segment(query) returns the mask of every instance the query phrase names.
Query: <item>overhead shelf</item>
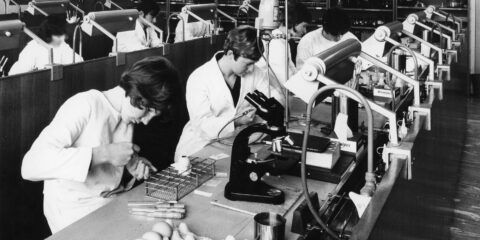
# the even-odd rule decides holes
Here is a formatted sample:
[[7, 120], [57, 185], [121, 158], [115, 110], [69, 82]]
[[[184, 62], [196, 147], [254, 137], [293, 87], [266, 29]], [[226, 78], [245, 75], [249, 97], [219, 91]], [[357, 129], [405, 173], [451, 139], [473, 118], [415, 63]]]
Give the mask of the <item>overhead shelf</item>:
[[[438, 9], [445, 11], [468, 11], [468, 8], [451, 8], [445, 7], [441, 7]], [[417, 7], [403, 6], [399, 6], [396, 8], [400, 9], [415, 10], [423, 10], [426, 8], [424, 7]]]
[[384, 9], [368, 8], [342, 8], [343, 10], [352, 11], [362, 11], [379, 12], [391, 12], [394, 10], [392, 9]]
[[353, 26], [350, 28], [360, 30], [373, 30], [377, 29], [375, 27], [365, 26]]

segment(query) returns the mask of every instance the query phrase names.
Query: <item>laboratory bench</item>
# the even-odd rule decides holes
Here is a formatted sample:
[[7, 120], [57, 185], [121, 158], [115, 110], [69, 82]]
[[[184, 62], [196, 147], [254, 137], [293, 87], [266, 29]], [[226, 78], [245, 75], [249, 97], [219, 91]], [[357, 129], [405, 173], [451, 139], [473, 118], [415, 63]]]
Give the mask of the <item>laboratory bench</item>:
[[[228, 143], [215, 143], [206, 147], [191, 157], [214, 159], [220, 154], [224, 154], [223, 158], [215, 160], [215, 168], [216, 176], [178, 201], [186, 205], [186, 214], [184, 219], [174, 221], [175, 225], [184, 221], [195, 234], [217, 240], [232, 234], [237, 239], [252, 239], [254, 235], [254, 214], [261, 212], [277, 212], [286, 218], [285, 239], [296, 240], [300, 235], [291, 232], [293, 211], [304, 201], [300, 177], [284, 174], [277, 176], [264, 176], [265, 182], [284, 191], [286, 196], [283, 204], [277, 205], [227, 200], [224, 196], [224, 188], [227, 182], [230, 169], [230, 160], [231, 148]], [[154, 224], [161, 219], [142, 216], [129, 215], [128, 201], [152, 201], [152, 197], [146, 195], [145, 182], [129, 191], [122, 193], [112, 199], [109, 203], [48, 238], [49, 240], [60, 239], [78, 240], [99, 239], [135, 239], [151, 229]], [[366, 159], [366, 147], [357, 158], [343, 154], [341, 158], [353, 158], [337, 183], [308, 179], [309, 192], [317, 192], [322, 210], [326, 207], [325, 203], [333, 196], [355, 189], [358, 193], [359, 186], [363, 185]], [[371, 224], [372, 215], [380, 213], [375, 209], [380, 209], [385, 203], [396, 179], [402, 176], [406, 163], [403, 159], [393, 164], [378, 186], [378, 190], [372, 201], [372, 206], [367, 209], [366, 219], [361, 218], [362, 229], [361, 233], [373, 228]], [[407, 138], [409, 142], [413, 142], [421, 130], [425, 119], [417, 117], [414, 127], [410, 128]], [[322, 115], [331, 106], [325, 105], [316, 114]], [[241, 211], [229, 209], [211, 204], [212, 201]], [[262, 148], [262, 144], [253, 144], [252, 148], [254, 152]], [[382, 125], [385, 120], [381, 118], [375, 118], [376, 125]], [[297, 103], [293, 109], [297, 109], [303, 107]], [[377, 133], [375, 141], [379, 138]]]
[[[223, 239], [228, 235], [233, 235], [238, 239], [253, 239], [253, 215], [235, 211], [212, 205], [210, 202], [219, 199], [226, 200], [223, 196], [224, 188], [229, 179], [221, 173], [229, 173], [230, 163], [230, 158], [228, 157], [216, 161], [215, 168], [218, 175], [209, 181], [221, 180], [216, 187], [208, 186], [208, 182], [196, 190], [206, 193], [212, 193], [211, 197], [193, 193], [189, 194], [178, 202], [185, 203], [187, 211], [185, 219], [173, 221], [178, 224], [181, 220], [187, 224], [191, 231], [198, 235], [216, 239]], [[151, 230], [152, 226], [158, 219], [129, 215], [127, 201], [149, 201], [153, 199], [146, 196], [145, 184], [141, 184], [130, 191], [121, 194], [113, 198], [111, 202], [48, 238], [49, 240], [62, 239], [76, 240], [103, 239], [135, 239], [141, 237], [143, 233]], [[243, 202], [236, 202], [230, 203], [243, 209], [263, 209], [263, 211], [284, 211], [287, 222], [286, 227], [286, 239], [296, 239], [297, 235], [290, 232], [293, 209], [299, 204], [302, 189], [299, 177], [285, 175], [283, 176], [272, 176], [266, 177], [265, 181], [287, 191], [285, 204], [277, 205]], [[309, 180], [310, 190], [317, 192], [321, 200], [326, 200], [329, 194], [335, 190], [337, 184], [319, 181]], [[204, 148], [194, 156], [205, 158], [222, 153], [230, 155], [230, 147], [217, 143]]]

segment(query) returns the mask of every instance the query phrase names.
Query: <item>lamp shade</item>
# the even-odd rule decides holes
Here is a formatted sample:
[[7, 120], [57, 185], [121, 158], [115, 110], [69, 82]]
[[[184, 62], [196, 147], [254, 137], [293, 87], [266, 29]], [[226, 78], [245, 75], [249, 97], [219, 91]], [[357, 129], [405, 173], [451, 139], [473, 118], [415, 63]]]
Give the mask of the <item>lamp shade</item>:
[[105, 34], [100, 31], [100, 30], [93, 26], [92, 21], [100, 25], [108, 31], [114, 35], [118, 32], [134, 30], [135, 26], [135, 21], [139, 16], [139, 12], [135, 9], [130, 9], [126, 10], [117, 10], [107, 11], [91, 12], [85, 16], [84, 21], [81, 26], [83, 31], [90, 36], [97, 36]]

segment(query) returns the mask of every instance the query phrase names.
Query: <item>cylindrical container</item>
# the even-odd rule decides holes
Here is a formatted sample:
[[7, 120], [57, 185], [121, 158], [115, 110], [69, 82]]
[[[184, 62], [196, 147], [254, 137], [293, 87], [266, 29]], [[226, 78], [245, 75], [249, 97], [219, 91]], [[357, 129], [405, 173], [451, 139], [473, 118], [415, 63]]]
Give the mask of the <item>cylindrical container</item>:
[[254, 219], [254, 223], [255, 227], [254, 238], [256, 240], [284, 240], [285, 236], [285, 226], [286, 222], [285, 218], [278, 214], [274, 213], [266, 212], [255, 214]]

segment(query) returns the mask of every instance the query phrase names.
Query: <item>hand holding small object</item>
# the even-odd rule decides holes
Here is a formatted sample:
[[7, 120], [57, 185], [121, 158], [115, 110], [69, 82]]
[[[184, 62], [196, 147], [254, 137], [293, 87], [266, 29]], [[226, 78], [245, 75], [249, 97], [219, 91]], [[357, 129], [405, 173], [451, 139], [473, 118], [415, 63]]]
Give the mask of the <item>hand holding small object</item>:
[[138, 180], [144, 179], [148, 179], [150, 176], [150, 172], [157, 172], [157, 170], [150, 161], [143, 157], [139, 157], [136, 153], [131, 160], [126, 166], [127, 169], [132, 175], [134, 177]]
[[132, 143], [128, 142], [123, 142], [119, 143], [115, 143], [104, 145], [99, 146], [92, 149], [92, 164], [98, 165], [108, 163], [113, 165], [119, 167], [127, 165], [136, 153], [140, 151], [140, 147]]
[[247, 124], [251, 122], [252, 122], [255, 117], [256, 113], [256, 109], [252, 109], [254, 108], [250, 109], [249, 109], [246, 111], [239, 117], [234, 121], [235, 125], [235, 126], [239, 126]]

